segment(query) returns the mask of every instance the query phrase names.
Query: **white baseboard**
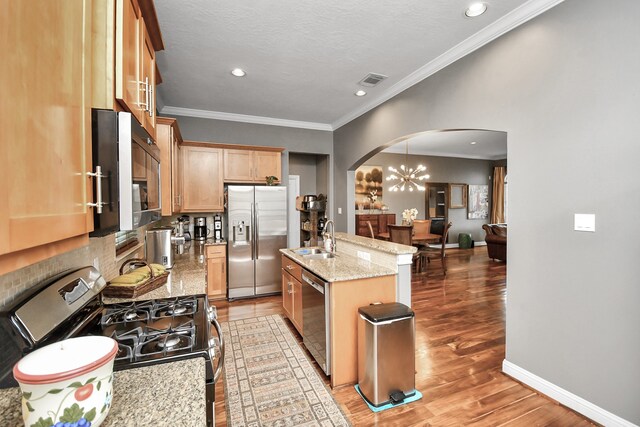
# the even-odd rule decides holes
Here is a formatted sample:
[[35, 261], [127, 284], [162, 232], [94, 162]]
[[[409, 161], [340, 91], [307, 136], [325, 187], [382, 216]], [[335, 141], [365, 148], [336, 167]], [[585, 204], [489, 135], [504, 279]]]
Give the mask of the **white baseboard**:
[[504, 359], [502, 369], [504, 373], [525, 384], [545, 395], [570, 408], [582, 414], [592, 420], [605, 426], [638, 427], [634, 424], [570, 392], [526, 370]]

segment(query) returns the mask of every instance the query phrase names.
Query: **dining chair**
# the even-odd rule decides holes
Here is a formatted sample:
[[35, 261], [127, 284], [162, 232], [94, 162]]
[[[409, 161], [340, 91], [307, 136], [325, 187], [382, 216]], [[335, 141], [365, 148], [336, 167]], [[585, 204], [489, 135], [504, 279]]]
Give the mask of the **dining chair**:
[[419, 256], [423, 261], [425, 257], [428, 263], [430, 264], [431, 258], [436, 259], [440, 258], [442, 265], [443, 273], [445, 276], [447, 271], [446, 262], [446, 258], [445, 249], [449, 230], [453, 224], [450, 222], [445, 225], [443, 230], [441, 243], [437, 246], [433, 246], [429, 245], [425, 247], [418, 251]]
[[[397, 243], [405, 245], [412, 246], [413, 226], [399, 225], [388, 225], [389, 234], [390, 236], [389, 240], [394, 243]], [[417, 252], [413, 254], [412, 260], [414, 263], [416, 271], [422, 271], [422, 259], [420, 254]]]
[[430, 219], [428, 220], [414, 220], [413, 223], [414, 230], [414, 234], [418, 235], [423, 234], [428, 234], [430, 231], [431, 224], [431, 220]]
[[372, 225], [370, 221], [366, 221], [367, 225], [369, 229], [370, 233], [372, 239], [375, 239], [375, 236]]

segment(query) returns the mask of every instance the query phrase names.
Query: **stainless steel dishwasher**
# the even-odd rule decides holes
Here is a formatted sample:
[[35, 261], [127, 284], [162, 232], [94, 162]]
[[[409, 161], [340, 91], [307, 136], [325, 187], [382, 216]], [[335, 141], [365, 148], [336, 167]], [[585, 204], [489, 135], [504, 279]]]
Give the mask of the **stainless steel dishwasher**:
[[326, 375], [330, 375], [331, 370], [330, 363], [331, 350], [330, 341], [330, 316], [329, 314], [330, 302], [329, 294], [330, 290], [329, 283], [311, 273], [306, 270], [302, 270], [302, 282], [303, 336], [303, 343], [317, 362]]

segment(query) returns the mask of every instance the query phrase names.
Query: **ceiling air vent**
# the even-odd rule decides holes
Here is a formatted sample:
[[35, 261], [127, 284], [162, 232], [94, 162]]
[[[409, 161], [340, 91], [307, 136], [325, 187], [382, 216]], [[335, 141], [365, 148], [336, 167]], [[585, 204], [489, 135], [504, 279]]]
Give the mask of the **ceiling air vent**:
[[371, 87], [375, 86], [388, 77], [384, 75], [375, 73], [369, 73], [358, 83], [359, 85], [367, 87]]

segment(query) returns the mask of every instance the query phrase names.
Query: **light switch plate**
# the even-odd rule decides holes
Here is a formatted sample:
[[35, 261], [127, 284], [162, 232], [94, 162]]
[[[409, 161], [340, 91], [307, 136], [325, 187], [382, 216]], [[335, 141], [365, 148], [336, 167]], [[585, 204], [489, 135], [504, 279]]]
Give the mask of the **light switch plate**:
[[359, 251], [357, 251], [357, 255], [359, 259], [360, 258], [364, 260], [369, 261], [371, 260], [371, 256], [369, 252]]
[[338, 207], [338, 214], [342, 214], [342, 208], [340, 207]]
[[595, 232], [595, 214], [574, 214], [574, 230], [577, 231], [591, 232]]

